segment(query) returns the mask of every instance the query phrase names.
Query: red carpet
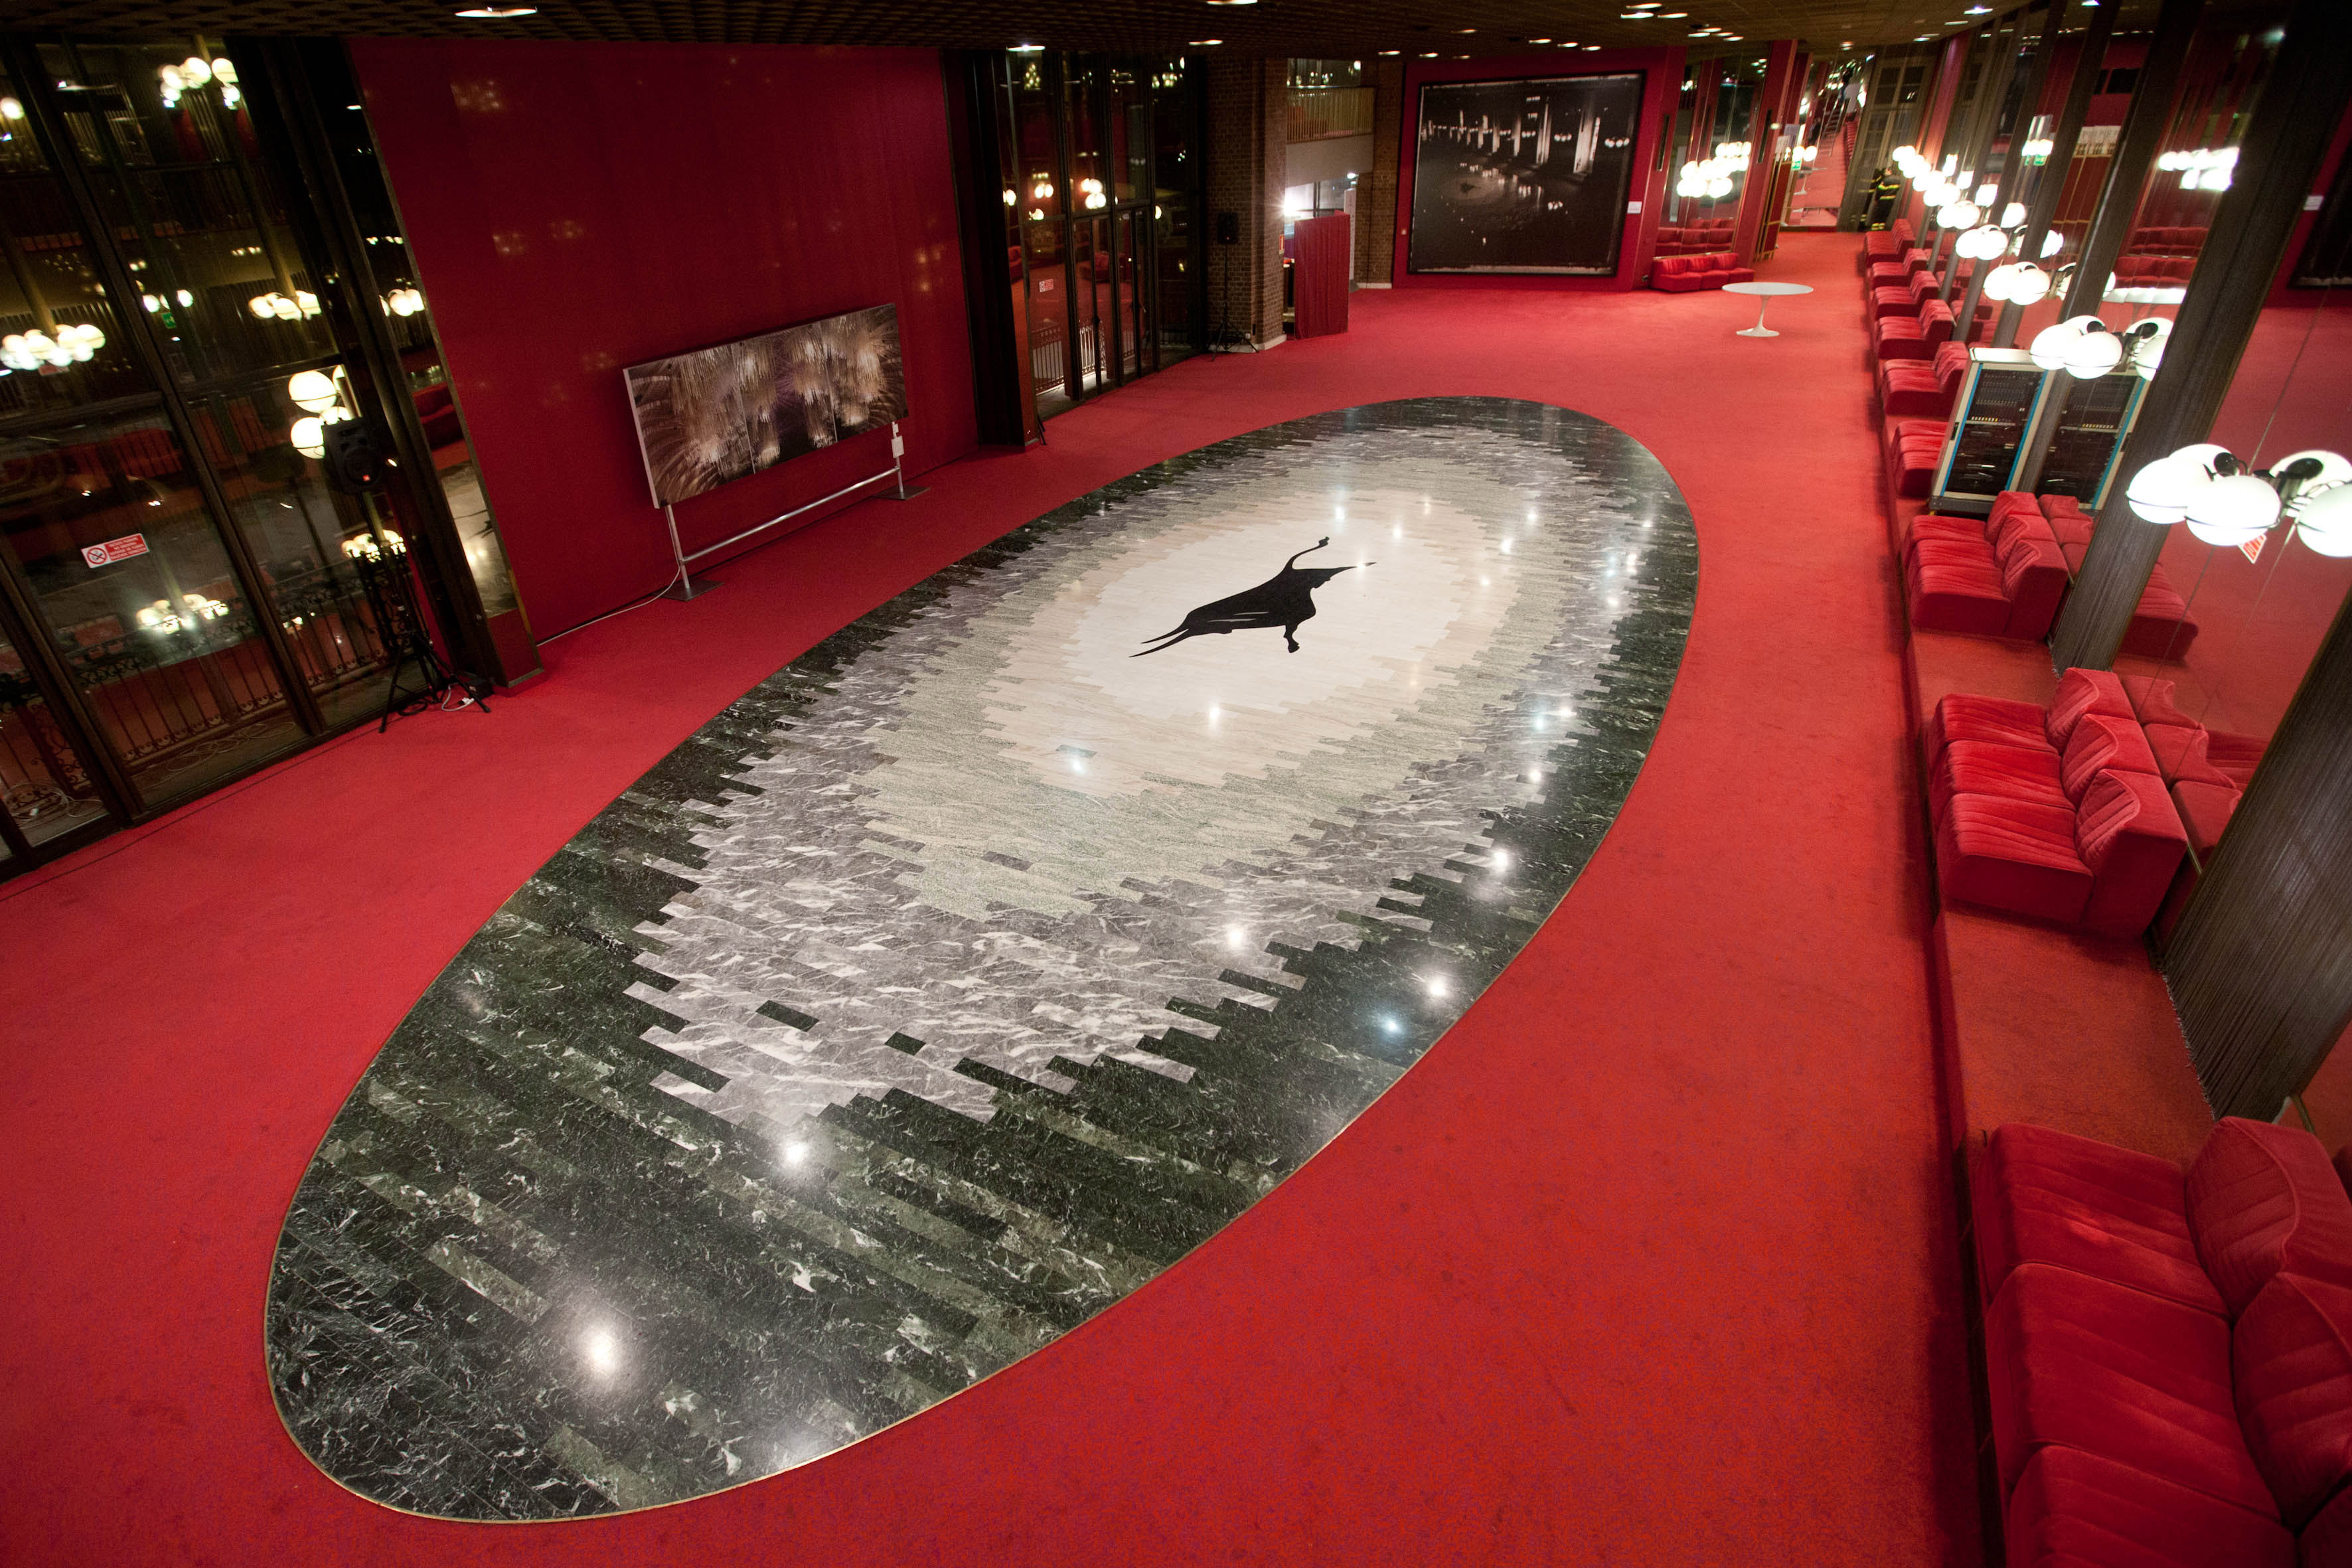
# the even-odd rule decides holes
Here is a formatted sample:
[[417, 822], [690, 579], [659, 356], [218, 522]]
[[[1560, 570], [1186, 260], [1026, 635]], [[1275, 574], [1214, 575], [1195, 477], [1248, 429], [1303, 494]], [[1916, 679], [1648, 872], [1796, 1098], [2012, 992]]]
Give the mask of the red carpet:
[[[0, 1558], [12, 1564], [920, 1563], [1917, 1563], [1976, 1562], [1974, 1474], [1948, 1177], [1941, 1162], [1921, 927], [1927, 905], [1866, 379], [1859, 375], [1852, 237], [1790, 236], [1766, 273], [1821, 290], [1774, 305], [1777, 341], [1734, 338], [1753, 307], [1730, 297], [1452, 291], [1359, 294], [1351, 333], [1178, 369], [1052, 423], [1050, 449], [936, 470], [918, 502], [871, 502], [718, 572], [725, 590], [688, 605], [662, 603], [551, 645], [547, 682], [478, 715], [426, 716], [343, 742], [35, 883], [0, 889], [10, 1044], [0, 1069], [7, 1165]], [[381, 1040], [447, 959], [526, 875], [664, 750], [816, 637], [1008, 527], [1151, 460], [1274, 421], [1353, 403], [1434, 393], [1537, 397], [1594, 413], [1646, 442], [1685, 487], [1703, 540], [1699, 609], [1682, 676], [1647, 770], [1583, 879], [1536, 942], [1425, 1062], [1298, 1176], [1131, 1300], [995, 1379], [854, 1448], [731, 1494], [630, 1517], [546, 1526], [460, 1526], [390, 1514], [326, 1481], [279, 1429], [260, 1364], [262, 1293], [281, 1211], [331, 1115]]]

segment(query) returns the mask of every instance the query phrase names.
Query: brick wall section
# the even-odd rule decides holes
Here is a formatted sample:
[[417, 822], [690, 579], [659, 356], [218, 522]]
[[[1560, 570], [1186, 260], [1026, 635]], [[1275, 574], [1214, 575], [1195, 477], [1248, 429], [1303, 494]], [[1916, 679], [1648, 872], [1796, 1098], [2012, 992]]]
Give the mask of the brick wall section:
[[[1213, 342], [1218, 342], [1227, 328], [1261, 344], [1282, 336], [1281, 203], [1287, 136], [1287, 60], [1215, 56], [1207, 62], [1209, 290], [1208, 315]], [[1239, 242], [1231, 246], [1216, 242], [1216, 215], [1225, 211], [1239, 216]]]
[[1401, 59], [1378, 59], [1370, 75], [1374, 92], [1372, 169], [1358, 182], [1354, 231], [1356, 280], [1386, 286], [1392, 279], [1396, 238], [1399, 226], [1396, 209], [1404, 104], [1403, 63]]

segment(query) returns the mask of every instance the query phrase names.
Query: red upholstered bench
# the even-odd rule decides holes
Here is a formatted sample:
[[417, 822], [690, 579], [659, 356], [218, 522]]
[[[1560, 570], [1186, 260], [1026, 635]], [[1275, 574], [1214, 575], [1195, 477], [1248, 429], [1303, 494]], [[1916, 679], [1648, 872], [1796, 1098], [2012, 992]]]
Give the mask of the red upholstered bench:
[[1909, 620], [1914, 628], [2037, 640], [2046, 636], [2069, 585], [2067, 570], [2054, 537], [2029, 496], [2024, 510], [1996, 505], [1993, 515], [1984, 521], [1927, 513], [1914, 520], [1905, 548], [1904, 573]]
[[1650, 280], [1653, 288], [1664, 291], [1690, 291], [1724, 287], [1725, 283], [1752, 281], [1754, 270], [1736, 266], [1736, 253], [1724, 251], [1664, 258], [1654, 262]]
[[1910, 500], [1927, 496], [1940, 456], [1947, 428], [1946, 421], [1924, 419], [1905, 420], [1888, 419], [1884, 426], [1885, 457], [1898, 496]]
[[1874, 262], [1897, 258], [1913, 247], [1916, 237], [1916, 228], [1907, 219], [1896, 219], [1886, 230], [1865, 233], [1861, 255], [1863, 267], [1866, 269]]
[[1914, 247], [1895, 259], [1871, 262], [1866, 269], [1865, 291], [1886, 286], [1899, 286], [1906, 284], [1913, 274], [1927, 270], [1932, 255], [1928, 250]]
[[1916, 316], [1893, 315], [1877, 319], [1872, 325], [1874, 349], [1880, 361], [1894, 359], [1931, 360], [1936, 347], [1954, 336], [1954, 315], [1948, 305], [1937, 299], [1928, 298], [1920, 306]]
[[2225, 1118], [2186, 1173], [2171, 1162], [2033, 1125], [2006, 1124], [1971, 1151], [1969, 1178], [1987, 1374], [2009, 1562], [2045, 1568], [2339, 1567], [2352, 1556], [2352, 1206], [2317, 1141], [2298, 1130]]
[[1902, 316], [1916, 317], [1927, 299], [1937, 297], [1939, 281], [1933, 273], [1923, 268], [1911, 273], [1900, 282], [1873, 289], [1864, 314], [1871, 320]]
[[1969, 363], [1967, 345], [1949, 342], [1938, 345], [1931, 361], [1898, 360], [1881, 362], [1879, 375], [1881, 413], [1886, 418], [1924, 418], [1940, 423], [1948, 419]]
[[2062, 677], [2037, 738], [2030, 731], [2034, 705], [1955, 694], [1940, 700], [1923, 733], [1938, 883], [1945, 897], [2117, 936], [2144, 931], [2158, 911], [2187, 847], [2186, 835], [2120, 682], [2111, 671], [2070, 669]]

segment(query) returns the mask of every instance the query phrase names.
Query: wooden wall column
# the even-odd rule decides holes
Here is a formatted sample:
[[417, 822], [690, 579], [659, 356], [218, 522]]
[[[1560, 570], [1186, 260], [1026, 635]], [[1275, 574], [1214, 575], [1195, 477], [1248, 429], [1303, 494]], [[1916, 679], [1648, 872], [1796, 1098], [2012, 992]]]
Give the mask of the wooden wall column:
[[2163, 964], [2201, 1085], [2217, 1113], [2273, 1120], [2287, 1096], [2303, 1090], [2352, 1017], [2352, 613], [2342, 609], [2271, 742], [2167, 948]]

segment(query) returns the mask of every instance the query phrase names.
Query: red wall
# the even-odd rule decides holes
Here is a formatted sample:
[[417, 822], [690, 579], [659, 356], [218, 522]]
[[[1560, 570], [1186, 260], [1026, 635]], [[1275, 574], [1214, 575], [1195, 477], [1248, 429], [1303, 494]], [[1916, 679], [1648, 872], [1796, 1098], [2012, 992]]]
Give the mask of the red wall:
[[[1391, 280], [1396, 288], [1465, 287], [1571, 290], [1626, 290], [1646, 275], [1646, 245], [1654, 237], [1659, 202], [1650, 195], [1663, 121], [1671, 120], [1683, 78], [1683, 49], [1648, 48], [1544, 53], [1531, 56], [1456, 61], [1412, 61], [1405, 73], [1397, 205], [1397, 237]], [[1571, 76], [1634, 70], [1647, 73], [1627, 201], [1643, 203], [1642, 215], [1625, 215], [1617, 272], [1610, 277], [1501, 274], [1492, 275], [1415, 274], [1408, 268], [1421, 87], [1427, 82], [1501, 80], [1519, 78]]]
[[[919, 50], [354, 39], [365, 100], [502, 537], [536, 632], [543, 637], [662, 586], [671, 571], [662, 514], [652, 506], [620, 373], [626, 365], [774, 326], [887, 301], [898, 306], [908, 394], [907, 466], [917, 473], [974, 449], [977, 432], [940, 57]], [[682, 503], [677, 522], [688, 551], [750, 527], [888, 465], [888, 434], [878, 430]]]

